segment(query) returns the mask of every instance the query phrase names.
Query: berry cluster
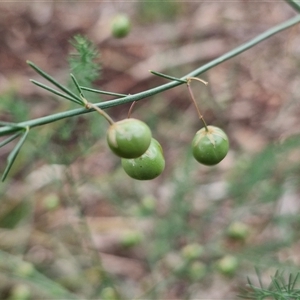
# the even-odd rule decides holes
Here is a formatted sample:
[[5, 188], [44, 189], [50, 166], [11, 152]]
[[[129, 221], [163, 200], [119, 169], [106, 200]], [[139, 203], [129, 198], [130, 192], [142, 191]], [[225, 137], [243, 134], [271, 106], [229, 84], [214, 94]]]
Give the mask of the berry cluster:
[[[150, 180], [155, 178], [163, 172], [165, 165], [165, 161], [162, 148], [159, 142], [152, 137], [151, 131], [145, 123], [139, 120], [133, 118], [129, 118], [112, 124], [107, 131], [107, 141], [110, 148], [116, 155], [122, 158], [121, 162], [124, 170], [130, 177], [139, 180]], [[192, 142], [193, 156], [199, 163], [210, 166], [217, 164], [225, 158], [229, 148], [228, 138], [224, 131], [217, 127], [213, 126], [207, 126], [199, 130], [196, 134]]]
[[[165, 167], [165, 161], [162, 148], [159, 142], [153, 138], [149, 127], [142, 121], [133, 118], [129, 118], [112, 124], [107, 131], [107, 141], [110, 148], [117, 156], [121, 157], [121, 163], [124, 170], [130, 177], [139, 180], [150, 180], [155, 178], [161, 174]], [[228, 138], [224, 131], [217, 127], [213, 126], [207, 126], [199, 130], [196, 134], [192, 142], [193, 156], [198, 162], [209, 166], [216, 165], [225, 158], [229, 148]]]
[[[155, 178], [161, 174], [165, 167], [165, 161], [162, 148], [158, 141], [152, 137], [151, 129], [143, 122], [130, 117], [130, 113], [133, 105], [131, 107], [128, 114], [128, 118], [117, 122], [115, 122], [103, 111], [89, 103], [94, 108], [109, 121], [110, 126], [107, 132], [107, 142], [112, 152], [121, 158], [121, 163], [124, 170], [130, 177], [139, 180], [150, 180]], [[195, 135], [192, 143], [193, 157], [200, 163], [209, 166], [215, 165], [222, 161], [228, 153], [229, 147], [228, 137], [223, 130], [215, 126], [207, 125], [202, 116], [196, 102], [190, 86], [190, 81], [193, 79], [200, 81], [205, 84], [207, 83], [198, 78], [190, 77], [186, 81], [190, 95], [196, 107], [198, 114], [204, 125]], [[171, 77], [160, 73], [154, 72], [154, 74], [169, 78]]]
[[142, 121], [132, 118], [127, 118], [129, 119], [122, 120], [112, 124], [107, 131], [107, 141], [110, 148], [116, 155], [122, 158], [122, 167], [129, 176], [135, 179], [142, 180], [148, 180], [153, 179], [158, 176], [163, 172], [165, 165], [165, 160], [163, 154], [162, 147], [156, 139], [152, 138], [152, 134], [150, 128]]

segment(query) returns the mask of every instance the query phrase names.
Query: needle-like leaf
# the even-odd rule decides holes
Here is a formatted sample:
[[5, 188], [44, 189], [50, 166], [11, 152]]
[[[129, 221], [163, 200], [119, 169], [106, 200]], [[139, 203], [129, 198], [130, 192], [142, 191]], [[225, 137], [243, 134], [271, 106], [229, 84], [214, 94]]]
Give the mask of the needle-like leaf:
[[173, 81], [177, 81], [183, 83], [187, 83], [187, 80], [180, 79], [172, 76], [168, 75], [158, 72], [152, 70], [148, 70], [151, 71], [149, 72], [157, 76], [168, 79]]
[[117, 93], [104, 91], [90, 88], [86, 87], [80, 86], [81, 90], [83, 90], [96, 93], [101, 94], [114, 96], [121, 97], [125, 97], [129, 95]]
[[48, 74], [42, 70], [33, 63], [31, 61], [27, 61], [27, 64], [33, 68], [36, 72], [49, 81], [54, 85], [63, 91], [70, 96], [77, 99], [81, 104], [81, 98], [70, 90], [64, 86], [62, 85], [58, 82], [52, 77]]
[[16, 123], [8, 122], [4, 121], [0, 121], [0, 126], [9, 126], [15, 128], [25, 128], [21, 126]]
[[292, 276], [290, 279], [291, 284], [290, 287], [292, 291], [294, 289], [299, 277], [299, 275], [300, 273], [297, 273], [292, 283]]
[[[298, 15], [280, 24], [275, 26], [245, 43], [218, 57], [196, 69], [181, 78], [196, 77], [214, 67], [232, 58], [249, 49], [277, 33], [297, 24], [300, 23], [300, 15]], [[86, 90], [97, 93], [122, 97], [121, 99], [116, 99], [94, 104], [101, 109], [105, 109], [123, 104], [141, 100], [148, 97], [158, 94], [162, 92], [176, 87], [181, 84], [186, 83], [185, 79], [179, 79], [179, 81], [170, 82], [162, 85], [133, 95], [129, 95], [106, 92], [80, 87], [82, 90]], [[50, 115], [22, 122], [13, 126], [2, 123], [0, 127], [0, 136], [2, 136], [16, 133], [20, 128], [31, 128], [43, 125], [67, 118], [95, 111], [92, 109], [78, 108], [75, 109]], [[35, 71], [71, 97], [75, 98], [82, 104], [82, 99], [71, 91], [57, 82], [54, 78], [47, 74], [30, 61], [26, 61]], [[4, 180], [11, 166], [10, 162], [14, 160], [28, 133], [28, 129], [27, 129], [25, 134], [24, 134], [16, 147], [9, 157], [9, 164], [2, 178]]]
[[70, 75], [78, 91], [82, 98], [85, 98], [81, 88], [79, 85], [79, 84], [75, 76], [71, 73]]
[[32, 79], [30, 79], [31, 82], [36, 85], [48, 91], [49, 91], [54, 94], [59, 96], [76, 103], [82, 105], [82, 102], [78, 101], [78, 99], [67, 95], [60, 92], [44, 84]]
[[4, 171], [2, 178], [2, 182], [5, 180], [16, 158], [29, 132], [30, 128], [27, 126], [23, 135], [15, 147], [9, 155], [7, 161], [7, 165], [5, 170]]
[[22, 133], [20, 131], [11, 136], [1, 142], [0, 143], [0, 148], [12, 141], [16, 138]]

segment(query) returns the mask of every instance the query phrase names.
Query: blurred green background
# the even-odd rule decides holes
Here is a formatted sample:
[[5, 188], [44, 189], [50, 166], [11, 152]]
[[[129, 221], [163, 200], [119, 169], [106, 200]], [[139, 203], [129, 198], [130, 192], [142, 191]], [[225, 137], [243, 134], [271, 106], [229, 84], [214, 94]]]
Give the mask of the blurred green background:
[[[202, 126], [184, 85], [136, 103], [132, 116], [146, 122], [151, 128], [154, 136], [162, 144], [166, 160], [166, 168], [163, 174], [153, 181], [136, 181], [128, 177], [121, 168], [120, 160], [109, 151], [105, 137], [108, 123], [95, 112], [35, 128], [30, 133], [6, 181], [0, 185], [0, 299], [235, 299], [247, 282], [247, 276], [256, 283], [255, 266], [261, 271], [261, 279], [267, 285], [277, 270], [295, 274], [300, 265], [299, 222], [300, 167], [299, 76], [300, 55], [299, 26], [295, 26], [276, 35], [236, 57], [206, 72], [201, 78], [209, 82], [208, 88], [193, 81], [192, 86], [195, 96], [207, 123], [222, 127], [229, 137], [231, 147], [228, 155], [218, 166], [208, 167], [198, 164], [191, 155], [191, 142], [197, 130]], [[28, 78], [44, 81], [26, 65], [26, 60], [31, 60], [61, 83], [70, 84], [69, 72], [73, 71], [82, 83], [99, 89], [126, 94], [133, 94], [163, 84], [166, 80], [150, 74], [149, 69], [180, 77], [296, 14], [285, 2], [178, 2], [174, 1], [106, 2], [89, 3], [74, 1], [53, 3], [0, 3], [0, 120], [12, 122], [25, 121], [76, 107], [33, 85]], [[74, 35], [84, 35], [92, 42], [99, 53], [93, 60], [95, 73], [91, 72], [91, 66], [74, 65]], [[118, 40], [111, 36], [111, 21], [120, 12], [130, 17], [133, 28], [127, 37]], [[126, 118], [130, 104], [107, 110], [115, 120]], [[4, 170], [7, 157], [15, 143], [11, 143], [0, 149], [0, 168]], [[91, 102], [107, 101], [113, 97], [88, 94]]]

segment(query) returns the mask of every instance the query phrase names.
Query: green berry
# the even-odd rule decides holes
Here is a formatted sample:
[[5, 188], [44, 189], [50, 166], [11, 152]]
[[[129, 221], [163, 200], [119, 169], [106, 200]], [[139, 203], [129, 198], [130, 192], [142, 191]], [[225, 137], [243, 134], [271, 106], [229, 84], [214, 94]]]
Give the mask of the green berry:
[[193, 260], [198, 258], [203, 254], [204, 250], [202, 246], [200, 244], [196, 243], [191, 243], [193, 244], [189, 244], [183, 247], [181, 251], [183, 257], [188, 260]]
[[130, 20], [127, 15], [122, 14], [118, 14], [120, 15], [115, 16], [113, 20], [111, 28], [112, 34], [114, 37], [118, 38], [122, 38], [128, 35], [129, 31], [130, 33], [131, 25]]
[[119, 298], [115, 290], [111, 287], [107, 287], [103, 288], [103, 289], [100, 294], [100, 298], [104, 300], [115, 300]]
[[58, 208], [60, 203], [59, 197], [54, 193], [50, 193], [52, 194], [48, 194], [43, 200], [43, 203], [44, 207], [48, 210], [54, 210]]
[[231, 224], [230, 225], [227, 230], [227, 234], [230, 238], [238, 240], [245, 240], [249, 234], [249, 227], [245, 224], [241, 222], [235, 222]]
[[238, 261], [236, 257], [229, 255], [227, 255], [225, 256], [217, 262], [217, 267], [218, 271], [224, 275], [231, 276], [234, 274], [238, 267]]
[[129, 248], [133, 247], [141, 243], [141, 242], [143, 238], [141, 233], [137, 231], [129, 231], [125, 233], [124, 233], [123, 237], [122, 235], [121, 243], [124, 247]]
[[229, 148], [229, 143], [228, 138], [224, 131], [218, 127], [212, 126], [207, 126], [207, 131], [205, 127], [199, 130], [196, 134], [192, 142], [193, 155], [198, 162], [202, 164], [209, 166], [217, 164], [224, 159], [228, 152]]
[[139, 120], [133, 118], [129, 118], [116, 122], [109, 127], [107, 134], [107, 141], [110, 148], [117, 156], [124, 158], [135, 158], [139, 157], [144, 154], [149, 147], [151, 140], [152, 135], [149, 127], [143, 122]]
[[207, 272], [207, 268], [205, 264], [199, 261], [195, 261], [189, 266], [187, 271], [188, 275], [191, 280], [196, 281], [200, 280], [205, 276]]
[[158, 141], [152, 138], [151, 143], [149, 147], [145, 153], [141, 156], [137, 158], [133, 159], [122, 159], [122, 166], [126, 173], [131, 177], [135, 179], [142, 180], [150, 180], [155, 178], [160, 175], [163, 171], [165, 166], [165, 161], [163, 156], [163, 152], [161, 146]]
[[21, 283], [13, 287], [9, 300], [28, 300], [32, 299], [32, 294], [28, 285]]
[[140, 209], [141, 213], [146, 216], [147, 215], [151, 215], [154, 211], [155, 213], [156, 205], [156, 199], [151, 195], [147, 195], [141, 200]]
[[35, 271], [34, 265], [32, 263], [23, 261], [24, 262], [22, 262], [16, 266], [15, 273], [20, 276], [25, 278], [29, 277], [33, 275]]

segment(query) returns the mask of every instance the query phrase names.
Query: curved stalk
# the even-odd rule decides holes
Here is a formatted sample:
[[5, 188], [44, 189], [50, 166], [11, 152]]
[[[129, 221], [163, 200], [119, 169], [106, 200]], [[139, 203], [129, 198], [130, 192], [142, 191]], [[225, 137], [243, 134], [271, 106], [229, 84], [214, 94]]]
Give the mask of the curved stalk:
[[208, 132], [208, 129], [207, 124], [198, 106], [193, 93], [189, 83], [187, 85], [190, 96], [195, 107], [199, 118], [203, 123], [205, 128], [205, 131]]
[[132, 103], [129, 109], [127, 117], [128, 119], [131, 118], [131, 114], [134, 106], [136, 102], [135, 101], [133, 102]]

